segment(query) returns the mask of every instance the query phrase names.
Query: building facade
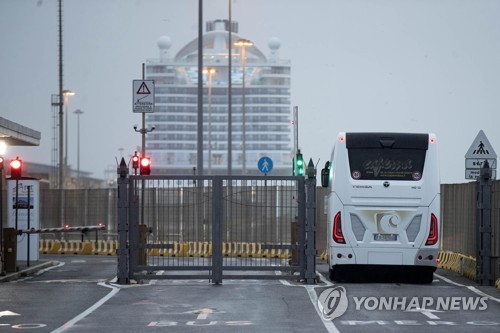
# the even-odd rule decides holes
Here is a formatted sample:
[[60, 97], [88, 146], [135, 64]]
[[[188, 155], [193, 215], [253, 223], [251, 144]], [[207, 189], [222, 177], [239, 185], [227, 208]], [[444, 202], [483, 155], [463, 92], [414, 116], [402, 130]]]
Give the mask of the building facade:
[[[290, 175], [292, 171], [293, 128], [290, 95], [291, 73], [290, 61], [279, 58], [280, 41], [272, 37], [268, 43], [269, 51], [268, 57], [254, 45], [236, 46], [235, 42], [242, 39], [238, 34], [237, 23], [233, 21], [231, 39], [232, 49], [231, 82], [232, 174], [260, 174], [256, 164], [261, 157], [268, 156], [273, 160], [273, 175]], [[146, 153], [152, 158], [153, 174], [192, 174], [197, 164], [198, 64], [198, 39], [193, 40], [182, 48], [173, 58], [169, 52], [171, 45], [170, 38], [163, 36], [158, 42], [160, 58], [146, 60], [146, 79], [155, 80], [155, 112], [146, 115], [147, 128], [155, 126], [154, 131], [146, 135]], [[229, 85], [228, 36], [228, 20], [215, 20], [207, 23], [207, 31], [203, 37], [203, 161], [204, 175], [223, 174], [228, 173], [228, 89]]]

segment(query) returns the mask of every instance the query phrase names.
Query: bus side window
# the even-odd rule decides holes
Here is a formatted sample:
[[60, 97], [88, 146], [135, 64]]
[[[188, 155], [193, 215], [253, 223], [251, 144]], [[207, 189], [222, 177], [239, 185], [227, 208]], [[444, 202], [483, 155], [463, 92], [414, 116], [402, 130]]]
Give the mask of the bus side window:
[[329, 183], [330, 167], [330, 163], [328, 160], [325, 164], [325, 167], [322, 169], [321, 174], [321, 181], [322, 187], [328, 187]]

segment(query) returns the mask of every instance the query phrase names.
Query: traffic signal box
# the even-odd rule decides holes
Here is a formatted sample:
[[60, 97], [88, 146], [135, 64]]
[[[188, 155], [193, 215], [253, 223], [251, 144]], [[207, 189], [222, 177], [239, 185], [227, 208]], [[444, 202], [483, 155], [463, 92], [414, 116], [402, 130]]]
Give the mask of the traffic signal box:
[[140, 158], [140, 175], [150, 175], [151, 171], [151, 159], [148, 157], [145, 156]]
[[18, 159], [20, 158], [18, 157], [15, 159], [10, 161], [10, 168], [11, 178], [14, 179], [20, 179], [22, 176], [22, 160]]
[[132, 166], [135, 171], [139, 168], [140, 157], [138, 153], [136, 151], [135, 153], [132, 157]]
[[296, 154], [295, 165], [296, 163], [296, 174], [300, 176], [303, 176], [304, 174], [304, 162], [302, 154], [300, 152]]

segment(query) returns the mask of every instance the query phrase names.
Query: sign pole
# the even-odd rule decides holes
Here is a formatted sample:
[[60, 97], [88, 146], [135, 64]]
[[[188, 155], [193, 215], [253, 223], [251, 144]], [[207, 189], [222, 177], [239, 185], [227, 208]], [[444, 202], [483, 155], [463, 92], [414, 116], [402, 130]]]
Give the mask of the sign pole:
[[[27, 228], [29, 231], [31, 227], [30, 218], [31, 212], [30, 208], [31, 198], [31, 185], [30, 185], [28, 186], [27, 187], [27, 202], [28, 200], [27, 207]], [[30, 234], [28, 234], [27, 237], [27, 267], [30, 267]]]
[[[145, 125], [145, 112], [142, 112], [142, 126], [141, 130], [142, 140], [142, 148], [141, 152], [142, 156], [145, 156], [146, 152], [145, 147], [145, 136], [147, 131]], [[146, 79], [145, 78], [145, 63], [142, 63], [142, 80]]]
[[481, 170], [481, 174], [477, 181], [477, 186], [478, 190], [477, 195], [477, 219], [476, 223], [477, 227], [476, 231], [477, 235], [476, 273], [478, 284], [490, 286], [492, 281], [491, 272], [491, 235], [492, 231], [491, 226], [491, 192], [492, 188], [491, 171], [487, 162], [486, 162]]

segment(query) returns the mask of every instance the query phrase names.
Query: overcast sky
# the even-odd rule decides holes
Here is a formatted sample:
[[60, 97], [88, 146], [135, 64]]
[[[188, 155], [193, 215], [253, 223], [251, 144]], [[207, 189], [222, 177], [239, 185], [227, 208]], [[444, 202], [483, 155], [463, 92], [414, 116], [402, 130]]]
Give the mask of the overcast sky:
[[[442, 183], [464, 183], [464, 155], [480, 129], [484, 130], [494, 148], [500, 153], [500, 1], [496, 0], [302, 0], [234, 0], [233, 19], [239, 22], [239, 34], [251, 40], [267, 55], [269, 38], [278, 37], [281, 41], [280, 56], [292, 61], [292, 105], [299, 105], [299, 143], [306, 159], [320, 160], [320, 167], [327, 161], [338, 131], [373, 131], [432, 132], [438, 135]], [[114, 165], [122, 147], [126, 157], [141, 144], [140, 135], [134, 132], [133, 125], [140, 124], [140, 115], [132, 113], [131, 80], [141, 78], [141, 63], [150, 58], [158, 58], [157, 39], [164, 34], [172, 39], [171, 53], [175, 53], [197, 36], [197, 0], [64, 0], [64, 87], [75, 91], [77, 95], [70, 98], [70, 112], [81, 108], [81, 170], [92, 172], [95, 178], [104, 178], [104, 170]], [[52, 128], [51, 94], [58, 93], [57, 0], [0, 0], [0, 116], [42, 132], [41, 147], [10, 148], [5, 157], [12, 158], [18, 155], [25, 160], [50, 164]], [[204, 21], [227, 18], [227, 0], [204, 0]], [[76, 116], [72, 112], [69, 119], [69, 163], [76, 169]]]

